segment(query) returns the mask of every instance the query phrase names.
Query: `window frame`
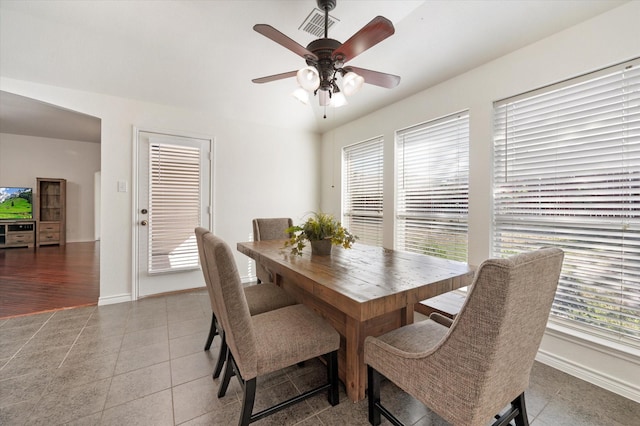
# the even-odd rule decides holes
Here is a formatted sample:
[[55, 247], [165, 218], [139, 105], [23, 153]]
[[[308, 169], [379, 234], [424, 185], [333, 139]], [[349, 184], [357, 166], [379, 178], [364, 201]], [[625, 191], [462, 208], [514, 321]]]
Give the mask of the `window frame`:
[[[464, 110], [396, 131], [395, 182], [394, 247], [399, 250], [410, 251], [464, 262], [468, 261], [468, 222], [470, 127], [470, 110]], [[426, 161], [434, 172], [427, 172], [434, 177], [425, 179], [429, 182], [425, 189], [415, 189], [418, 177], [414, 176], [412, 181], [407, 185], [405, 150], [408, 143], [415, 144], [424, 143], [423, 151], [427, 149], [440, 153], [438, 163]], [[408, 186], [417, 191], [423, 191], [422, 195], [416, 194], [416, 203], [429, 200], [436, 200], [426, 212], [430, 212], [430, 217], [420, 214], [418, 205], [407, 209], [407, 198], [405, 193]], [[414, 236], [409, 232], [402, 231], [403, 224], [417, 229], [431, 227], [427, 232], [430, 240], [426, 249], [417, 247], [423, 240]], [[455, 163], [456, 171], [455, 175], [441, 170], [448, 157], [454, 157], [445, 151], [451, 146], [456, 148], [455, 158], [448, 159], [451, 164]], [[440, 185], [432, 185], [430, 179], [447, 178], [450, 183], [447, 188]], [[452, 240], [456, 242], [451, 249], [446, 249]], [[422, 136], [429, 138], [421, 141], [417, 139]], [[419, 165], [411, 163], [411, 168]], [[420, 156], [419, 151], [412, 155]]]
[[[497, 257], [506, 256], [510, 250], [518, 252], [542, 245], [557, 245], [565, 250], [565, 260], [559, 285], [550, 316], [550, 325], [570, 330], [573, 335], [588, 336], [595, 342], [607, 341], [612, 345], [639, 348], [640, 344], [640, 330], [636, 324], [635, 335], [624, 332], [627, 322], [633, 330], [633, 316], [640, 317], [640, 311], [631, 309], [629, 315], [623, 312], [625, 302], [633, 293], [640, 297], [640, 279], [624, 268], [640, 268], [640, 242], [633, 242], [640, 234], [640, 213], [613, 206], [627, 200], [630, 206], [640, 201], [640, 180], [632, 177], [640, 171], [640, 154], [637, 141], [640, 125], [624, 117], [638, 116], [640, 86], [626, 86], [640, 84], [640, 59], [630, 61], [494, 102], [493, 193], [491, 253]], [[531, 191], [528, 203], [519, 215], [514, 213], [507, 217], [509, 206], [518, 203], [507, 198], [522, 199], [523, 207], [527, 188]], [[617, 304], [611, 309], [602, 302], [608, 294], [615, 301], [616, 287], [613, 276], [619, 270], [621, 275]], [[525, 177], [527, 167], [535, 171], [540, 187], [536, 210], [533, 179]], [[598, 178], [598, 166], [609, 162], [619, 165], [616, 173], [603, 171]], [[552, 114], [554, 106], [557, 110], [553, 117], [548, 117], [535, 128], [534, 114], [545, 119], [544, 113]], [[602, 211], [590, 209], [596, 195], [601, 197]], [[509, 154], [499, 145], [510, 136], [512, 143]], [[616, 241], [620, 248], [622, 258], [617, 268], [615, 261]], [[501, 180], [512, 179], [513, 190], [509, 193]], [[616, 306], [621, 325], [616, 326], [608, 319], [615, 317]], [[517, 125], [521, 129], [506, 137], [507, 127], [515, 129]], [[551, 143], [556, 143], [556, 157], [551, 157]], [[617, 148], [621, 159], [610, 159]], [[567, 133], [566, 139], [559, 129], [553, 134], [554, 125]], [[603, 315], [598, 307], [600, 302], [603, 311], [612, 310], [609, 314]], [[549, 152], [548, 159], [543, 162], [541, 154]], [[611, 105], [620, 105], [619, 116]], [[622, 131], [621, 136], [615, 136], [614, 130]], [[623, 194], [627, 183], [630, 194]], [[513, 154], [517, 148], [521, 150], [517, 157]], [[629, 177], [625, 184], [625, 166]], [[579, 122], [587, 116], [591, 117], [589, 121]], [[566, 162], [557, 161], [566, 155]], [[590, 149], [595, 153], [587, 158]], [[552, 183], [552, 172], [557, 175]], [[516, 240], [516, 229], [521, 234]], [[598, 256], [593, 256], [598, 245]], [[607, 267], [614, 269], [605, 274]], [[633, 88], [626, 93], [624, 87]], [[514, 116], [520, 111], [522, 118]], [[630, 74], [627, 82], [624, 73]], [[544, 129], [547, 133], [535, 133]]]
[[[358, 243], [379, 246], [383, 246], [384, 221], [384, 136], [379, 136], [342, 147], [342, 224], [352, 233], [358, 237]], [[361, 199], [368, 197], [374, 200], [378, 198], [379, 209], [375, 209], [375, 203], [369, 208], [366, 201], [355, 201], [353, 196], [354, 192], [358, 192]], [[356, 184], [351, 180], [357, 172], [368, 173], [372, 176], [363, 183]], [[351, 158], [358, 160], [357, 164], [352, 163]], [[355, 187], [357, 191], [351, 190]]]

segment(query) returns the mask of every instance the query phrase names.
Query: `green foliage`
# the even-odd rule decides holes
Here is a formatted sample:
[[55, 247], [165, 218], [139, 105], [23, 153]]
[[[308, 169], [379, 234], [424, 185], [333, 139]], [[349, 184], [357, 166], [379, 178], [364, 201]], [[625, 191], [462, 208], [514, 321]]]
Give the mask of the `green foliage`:
[[341, 246], [346, 249], [350, 248], [358, 237], [352, 234], [346, 229], [330, 214], [319, 212], [315, 212], [302, 226], [297, 225], [289, 228], [285, 231], [293, 235], [289, 240], [285, 242], [285, 248], [291, 248], [291, 254], [301, 256], [307, 241], [312, 241], [330, 239], [333, 245]]

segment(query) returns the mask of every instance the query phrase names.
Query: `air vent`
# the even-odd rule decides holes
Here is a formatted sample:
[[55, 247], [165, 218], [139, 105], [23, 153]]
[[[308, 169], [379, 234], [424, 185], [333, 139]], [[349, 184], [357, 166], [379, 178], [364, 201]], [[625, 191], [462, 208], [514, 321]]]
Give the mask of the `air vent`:
[[[319, 38], [324, 38], [324, 21], [325, 19], [324, 12], [316, 8], [315, 7], [300, 26], [299, 29], [312, 35]], [[335, 23], [339, 22], [339, 20], [329, 14], [328, 21], [328, 28], [330, 31]]]

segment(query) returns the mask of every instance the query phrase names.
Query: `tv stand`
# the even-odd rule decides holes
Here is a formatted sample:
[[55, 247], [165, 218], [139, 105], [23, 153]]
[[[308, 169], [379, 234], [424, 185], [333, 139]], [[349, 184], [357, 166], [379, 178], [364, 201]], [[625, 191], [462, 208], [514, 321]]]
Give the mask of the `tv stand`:
[[0, 221], [0, 248], [19, 247], [34, 247], [35, 239], [35, 232], [36, 228], [35, 221]]

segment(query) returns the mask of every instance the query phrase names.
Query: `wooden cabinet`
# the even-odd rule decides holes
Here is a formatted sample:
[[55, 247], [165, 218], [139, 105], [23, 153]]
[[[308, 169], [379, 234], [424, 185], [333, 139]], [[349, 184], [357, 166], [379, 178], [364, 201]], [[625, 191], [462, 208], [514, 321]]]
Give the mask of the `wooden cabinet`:
[[11, 247], [34, 247], [35, 239], [34, 233], [36, 228], [35, 226], [35, 222], [25, 221], [13, 222], [8, 221], [0, 223], [0, 248]]
[[38, 224], [37, 229], [37, 246], [44, 245], [55, 244], [64, 245], [66, 241], [66, 179], [37, 178], [37, 203], [36, 212]]

